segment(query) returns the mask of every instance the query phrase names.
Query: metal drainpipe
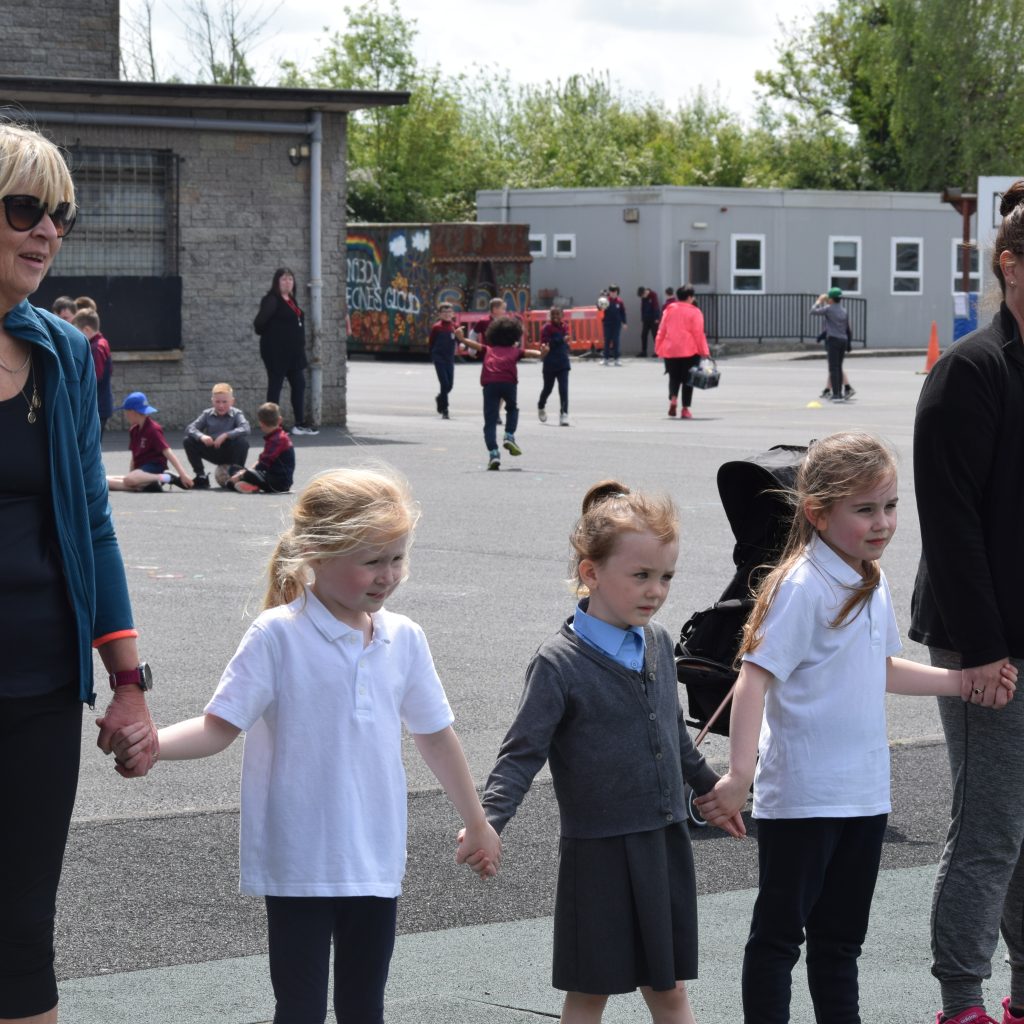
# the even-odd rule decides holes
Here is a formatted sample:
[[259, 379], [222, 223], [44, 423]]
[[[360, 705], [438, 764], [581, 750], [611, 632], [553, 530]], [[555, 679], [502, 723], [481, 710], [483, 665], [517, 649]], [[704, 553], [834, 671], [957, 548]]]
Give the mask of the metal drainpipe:
[[313, 426], [317, 427], [321, 424], [323, 379], [322, 354], [322, 251], [321, 231], [322, 227], [321, 205], [322, 183], [322, 118], [320, 112], [314, 111], [311, 116], [310, 144], [310, 312], [311, 348], [311, 414]]
[[322, 114], [318, 111], [312, 111], [308, 122], [271, 122], [132, 115], [81, 113], [57, 111], [40, 111], [24, 115], [37, 123], [76, 124], [100, 126], [168, 128], [187, 130], [209, 130], [231, 132], [254, 132], [276, 134], [307, 135], [310, 140], [310, 303], [311, 355], [311, 415], [313, 424], [319, 426], [322, 413], [322, 253], [321, 237], [322, 145]]
[[501, 223], [509, 223], [509, 213], [510, 191], [509, 186], [507, 185], [503, 187], [501, 219]]

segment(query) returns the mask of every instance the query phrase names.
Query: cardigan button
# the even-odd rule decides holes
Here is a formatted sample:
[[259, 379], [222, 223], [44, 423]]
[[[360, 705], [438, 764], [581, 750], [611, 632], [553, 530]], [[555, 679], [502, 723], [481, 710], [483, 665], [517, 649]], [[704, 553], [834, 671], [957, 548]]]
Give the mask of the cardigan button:
[[649, 715], [649, 719], [652, 721], [656, 720], [656, 714], [652, 711]]
[[671, 813], [666, 815], [666, 819], [665, 817], [666, 822], [671, 823], [674, 819], [673, 820], [673, 815]]

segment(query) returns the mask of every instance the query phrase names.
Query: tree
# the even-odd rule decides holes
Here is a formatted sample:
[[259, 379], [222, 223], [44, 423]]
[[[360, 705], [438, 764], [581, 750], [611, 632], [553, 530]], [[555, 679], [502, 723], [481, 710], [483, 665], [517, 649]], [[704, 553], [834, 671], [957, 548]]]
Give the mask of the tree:
[[376, 0], [367, 0], [357, 8], [344, 8], [349, 23], [345, 32], [334, 32], [307, 71], [292, 63], [282, 63], [282, 84], [322, 88], [410, 92], [409, 105], [372, 108], [354, 113], [349, 119], [349, 206], [353, 219], [390, 221], [470, 218], [475, 200], [470, 150], [472, 141], [465, 130], [458, 81], [446, 78], [438, 68], [420, 69], [412, 50], [417, 22], [403, 18], [394, 0], [383, 11]]

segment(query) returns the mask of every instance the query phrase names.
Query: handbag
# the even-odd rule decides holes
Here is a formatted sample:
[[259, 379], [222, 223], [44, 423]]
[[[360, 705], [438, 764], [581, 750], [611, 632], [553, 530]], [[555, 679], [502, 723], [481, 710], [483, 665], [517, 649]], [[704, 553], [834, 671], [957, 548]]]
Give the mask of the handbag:
[[720, 373], [717, 368], [717, 363], [713, 358], [703, 359], [698, 366], [691, 368], [687, 382], [689, 386], [703, 390], [718, 387], [720, 382]]

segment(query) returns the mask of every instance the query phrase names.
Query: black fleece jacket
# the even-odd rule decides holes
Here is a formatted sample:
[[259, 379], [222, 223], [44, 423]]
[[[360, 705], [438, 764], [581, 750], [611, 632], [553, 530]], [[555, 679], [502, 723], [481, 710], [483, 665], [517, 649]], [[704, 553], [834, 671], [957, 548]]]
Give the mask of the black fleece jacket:
[[1008, 657], [1024, 658], [1024, 345], [1013, 316], [1004, 304], [991, 324], [963, 338], [946, 351], [928, 375], [918, 403], [914, 439], [914, 477], [922, 537], [922, 553], [912, 601], [911, 639], [961, 653], [964, 667], [976, 667]]

